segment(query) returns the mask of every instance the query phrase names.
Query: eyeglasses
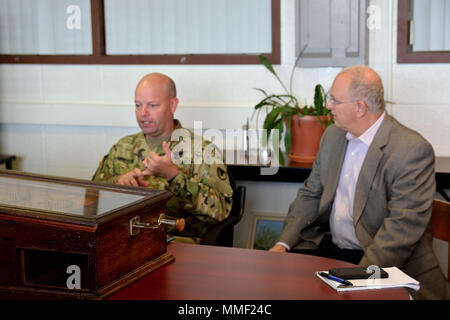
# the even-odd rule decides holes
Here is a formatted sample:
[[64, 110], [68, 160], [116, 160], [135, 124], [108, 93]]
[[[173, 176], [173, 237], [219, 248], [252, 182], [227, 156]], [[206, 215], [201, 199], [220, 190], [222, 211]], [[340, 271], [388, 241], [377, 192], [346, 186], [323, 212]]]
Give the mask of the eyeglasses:
[[327, 103], [329, 103], [333, 105], [345, 104], [346, 103], [353, 103], [357, 101], [358, 101], [358, 100], [343, 102], [335, 100], [334, 97], [331, 96], [329, 92], [326, 97], [327, 99]]

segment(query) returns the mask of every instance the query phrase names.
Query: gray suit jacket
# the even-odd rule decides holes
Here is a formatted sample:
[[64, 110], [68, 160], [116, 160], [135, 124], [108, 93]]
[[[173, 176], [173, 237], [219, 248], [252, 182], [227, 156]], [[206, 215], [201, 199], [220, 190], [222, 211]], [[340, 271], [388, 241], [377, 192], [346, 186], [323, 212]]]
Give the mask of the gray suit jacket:
[[[409, 275], [421, 282], [421, 289], [416, 297], [442, 298], [447, 286], [431, 246], [431, 235], [428, 227], [431, 216], [432, 204], [435, 193], [434, 154], [432, 147], [420, 134], [403, 126], [390, 116], [386, 115], [368, 150], [357, 182], [354, 203], [354, 223], [356, 235], [365, 253], [359, 265], [366, 266], [374, 264], [382, 267], [397, 266]], [[281, 241], [296, 249], [316, 249], [329, 229], [329, 218], [347, 145], [346, 132], [333, 125], [326, 130], [322, 138], [320, 148], [309, 177], [299, 191], [296, 199], [290, 206], [286, 224], [280, 237]]]

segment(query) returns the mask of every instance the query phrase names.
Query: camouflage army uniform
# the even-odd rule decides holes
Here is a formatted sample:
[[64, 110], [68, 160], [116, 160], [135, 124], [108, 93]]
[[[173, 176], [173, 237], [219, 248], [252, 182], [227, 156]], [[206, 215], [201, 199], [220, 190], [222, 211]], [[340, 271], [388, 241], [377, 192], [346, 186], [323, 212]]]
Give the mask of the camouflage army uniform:
[[[187, 221], [185, 230], [181, 234], [172, 228], [168, 228], [168, 235], [175, 236], [177, 241], [198, 243], [206, 229], [209, 225], [223, 220], [230, 214], [232, 203], [232, 192], [225, 164], [208, 164], [203, 161], [199, 164], [193, 164], [194, 150], [192, 150], [189, 164], [176, 164], [179, 170], [178, 175], [169, 182], [162, 177], [150, 176], [146, 177], [145, 181], [149, 182], [149, 188], [169, 191], [174, 195], [168, 202], [166, 206], [168, 216], [176, 218], [183, 218]], [[163, 156], [162, 142], [167, 141], [171, 150], [180, 142], [170, 141], [170, 137], [159, 139], [155, 141], [148, 142], [142, 132], [136, 134], [127, 136], [121, 139], [111, 148], [109, 153], [101, 160], [98, 168], [92, 179], [98, 181], [113, 183], [118, 176], [131, 171], [135, 168], [145, 169], [142, 162], [151, 151]], [[202, 154], [210, 142], [202, 141]], [[182, 128], [178, 120], [175, 120], [177, 129]], [[188, 131], [192, 141], [191, 146], [194, 147], [192, 132]]]

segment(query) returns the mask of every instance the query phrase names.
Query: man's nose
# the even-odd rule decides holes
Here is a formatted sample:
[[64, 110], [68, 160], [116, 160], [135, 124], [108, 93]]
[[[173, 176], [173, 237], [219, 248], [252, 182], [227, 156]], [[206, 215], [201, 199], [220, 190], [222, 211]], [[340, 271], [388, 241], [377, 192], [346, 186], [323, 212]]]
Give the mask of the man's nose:
[[332, 110], [334, 106], [334, 105], [331, 100], [328, 100], [326, 105], [327, 109]]
[[148, 116], [150, 113], [149, 108], [146, 106], [142, 106], [139, 111], [142, 116]]

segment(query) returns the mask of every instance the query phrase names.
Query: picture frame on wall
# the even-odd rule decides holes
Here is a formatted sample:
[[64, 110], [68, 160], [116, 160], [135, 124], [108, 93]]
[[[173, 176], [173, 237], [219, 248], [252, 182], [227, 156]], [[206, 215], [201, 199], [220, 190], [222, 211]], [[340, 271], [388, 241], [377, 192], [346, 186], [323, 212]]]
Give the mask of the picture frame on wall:
[[268, 250], [275, 245], [278, 240], [282, 230], [285, 221], [285, 217], [276, 216], [254, 215], [252, 225], [251, 231], [248, 243], [248, 248], [252, 249], [263, 250]]

